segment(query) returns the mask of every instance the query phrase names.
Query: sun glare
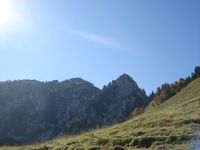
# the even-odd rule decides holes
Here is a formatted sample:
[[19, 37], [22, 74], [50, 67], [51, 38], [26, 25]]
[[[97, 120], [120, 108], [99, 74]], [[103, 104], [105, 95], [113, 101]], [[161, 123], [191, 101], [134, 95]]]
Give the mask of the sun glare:
[[0, 26], [3, 26], [10, 21], [13, 16], [13, 11], [12, 0], [0, 0]]

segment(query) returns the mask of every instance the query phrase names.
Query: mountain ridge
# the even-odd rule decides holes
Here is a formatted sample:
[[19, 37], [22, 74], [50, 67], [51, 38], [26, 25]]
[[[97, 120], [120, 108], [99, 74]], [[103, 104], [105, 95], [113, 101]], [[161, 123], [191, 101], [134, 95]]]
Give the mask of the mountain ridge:
[[[164, 84], [158, 88], [157, 92], [147, 96], [144, 89], [139, 88], [136, 82], [127, 74], [122, 74], [115, 80], [113, 80], [101, 89], [97, 88], [91, 83], [80, 78], [72, 78], [60, 82], [56, 80], [46, 82], [42, 82], [35, 80], [19, 80], [3, 82], [0, 82], [0, 119], [2, 123], [0, 125], [0, 145], [25, 144], [29, 144], [33, 142], [45, 141], [57, 137], [67, 135], [72, 135], [116, 124], [123, 122], [125, 124], [130, 121], [124, 122], [132, 116], [136, 119], [141, 116], [147, 116], [152, 119], [146, 126], [154, 126], [156, 119], [151, 117], [157, 110], [161, 108], [161, 111], [164, 111], [167, 103], [171, 107], [178, 106], [175, 100], [170, 100], [175, 98], [181, 93], [185, 94], [189, 91], [188, 95], [182, 96], [178, 96], [187, 101], [187, 96], [194, 93], [194, 89], [198, 93], [199, 80], [200, 74], [200, 67], [196, 67], [194, 73], [185, 79], [182, 78], [174, 83], [170, 84]], [[136, 137], [136, 143], [132, 145], [147, 148], [152, 147], [154, 141], [157, 141], [154, 136], [149, 138], [148, 133], [144, 139], [139, 139]], [[192, 135], [181, 135], [181, 141], [187, 141], [194, 136]], [[190, 122], [198, 124], [199, 122], [198, 118], [185, 120], [184, 122]], [[138, 133], [133, 133], [140, 136], [144, 134], [142, 131]], [[196, 84], [196, 87], [191, 86], [193, 90], [188, 90], [188, 87]], [[198, 102], [199, 98], [194, 98], [194, 102]], [[138, 141], [137, 140], [145, 140], [143, 144]], [[181, 105], [173, 110], [183, 107]], [[168, 137], [177, 140], [176, 137]], [[173, 112], [172, 110], [168, 111], [166, 113]], [[194, 103], [192, 98], [190, 103]], [[163, 124], [163, 119], [159, 120]], [[146, 123], [142, 121], [142, 126]], [[186, 107], [187, 103], [182, 105]], [[136, 125], [133, 129], [138, 128]], [[167, 141], [166, 137], [162, 137]], [[149, 117], [148, 113], [152, 114]], [[175, 106], [171, 105], [172, 102]], [[96, 149], [101, 149], [100, 147]]]
[[105, 127], [97, 130], [84, 133], [74, 136], [68, 136], [48, 141], [43, 143], [26, 146], [16, 147], [0, 147], [0, 149], [15, 150], [19, 150], [23, 149], [30, 150], [59, 150], [63, 149], [72, 150], [127, 150], [181, 150], [197, 150], [200, 146], [199, 140], [200, 140], [199, 132], [200, 132], [200, 89], [199, 91], [200, 83], [200, 78], [197, 78], [170, 99], [151, 109], [148, 109], [145, 113], [127, 121], [122, 123], [116, 124], [110, 127]]
[[[113, 124], [128, 119], [130, 114], [137, 105], [145, 105], [148, 103], [146, 94], [138, 87], [136, 83], [129, 75], [124, 74], [110, 83], [102, 89], [97, 88], [91, 83], [80, 78], [73, 78], [59, 82], [57, 80], [45, 82], [34, 80], [20, 80], [0, 82], [0, 119], [2, 122], [0, 125], [0, 141], [6, 141], [3, 143], [14, 144], [21, 144], [45, 140], [64, 134], [74, 134], [104, 126]], [[11, 125], [16, 123], [16, 126]], [[119, 112], [122, 115], [118, 115]]]

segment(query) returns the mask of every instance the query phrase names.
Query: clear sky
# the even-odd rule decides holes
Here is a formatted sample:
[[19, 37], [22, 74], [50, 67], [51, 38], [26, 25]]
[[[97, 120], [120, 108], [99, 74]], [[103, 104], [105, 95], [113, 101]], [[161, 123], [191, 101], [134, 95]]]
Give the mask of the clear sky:
[[91, 82], [96, 86], [101, 87], [125, 72], [134, 78], [140, 87], [145, 89], [147, 93], [155, 89], [164, 82], [172, 82], [181, 77], [185, 77], [191, 73], [196, 65], [200, 65], [200, 0], [90, 0], [0, 0], [0, 3], [4, 9], [5, 1], [10, 1], [10, 7], [7, 11], [7, 17], [5, 11], [0, 11], [0, 80], [33, 79], [44, 81], [48, 80], [60, 80], [60, 81], [74, 77], [80, 77]]

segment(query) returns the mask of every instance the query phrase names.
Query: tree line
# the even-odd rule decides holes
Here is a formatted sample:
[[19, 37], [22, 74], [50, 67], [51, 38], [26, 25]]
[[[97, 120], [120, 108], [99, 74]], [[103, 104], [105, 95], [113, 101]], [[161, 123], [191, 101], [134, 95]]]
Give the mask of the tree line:
[[[157, 88], [156, 92], [151, 91], [153, 92], [149, 95], [150, 104], [154, 107], [155, 107], [163, 102], [167, 100], [178, 93], [181, 89], [185, 87], [191, 82], [199, 77], [200, 77], [200, 66], [196, 66], [194, 70], [195, 71], [191, 73], [191, 75], [185, 78], [181, 78], [173, 83], [169, 84], [170, 83], [165, 83], [161, 85], [161, 86]], [[131, 119], [133, 117], [135, 117], [145, 112], [145, 107], [136, 107], [132, 112], [130, 115]]]
[[192, 75], [185, 78], [181, 78], [177, 81], [173, 82], [175, 83], [168, 84], [170, 83], [165, 83], [163, 84], [159, 87], [157, 89], [155, 93], [153, 92], [151, 93], [149, 97], [152, 99], [151, 104], [151, 105], [155, 107], [156, 106], [170, 98], [180, 91], [181, 89], [185, 87], [191, 82], [199, 77], [200, 77], [200, 66], [196, 66], [194, 70], [195, 71], [190, 74]]

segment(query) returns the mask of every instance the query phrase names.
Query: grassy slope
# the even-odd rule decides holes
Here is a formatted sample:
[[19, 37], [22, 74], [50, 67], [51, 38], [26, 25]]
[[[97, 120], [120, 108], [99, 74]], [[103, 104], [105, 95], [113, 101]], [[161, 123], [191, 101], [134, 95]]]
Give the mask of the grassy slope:
[[167, 149], [188, 150], [191, 142], [191, 139], [197, 135], [198, 131], [200, 131], [200, 78], [194, 81], [176, 95], [167, 101], [163, 103], [155, 108], [149, 107], [145, 113], [135, 118], [120, 124], [115, 125], [111, 127], [105, 128], [90, 132], [84, 133], [78, 136], [68, 137], [57, 139], [40, 144], [30, 145], [32, 146], [10, 147], [4, 147], [0, 148], [0, 150], [5, 149], [26, 149], [43, 150], [52, 149], [56, 150], [73, 149], [87, 149], [96, 150], [101, 149], [105, 150], [108, 149], [112, 150], [118, 146], [120, 146], [128, 150], [133, 149], [140, 149], [138, 150], [147, 149], [156, 149], [160, 145], [164, 145]]

